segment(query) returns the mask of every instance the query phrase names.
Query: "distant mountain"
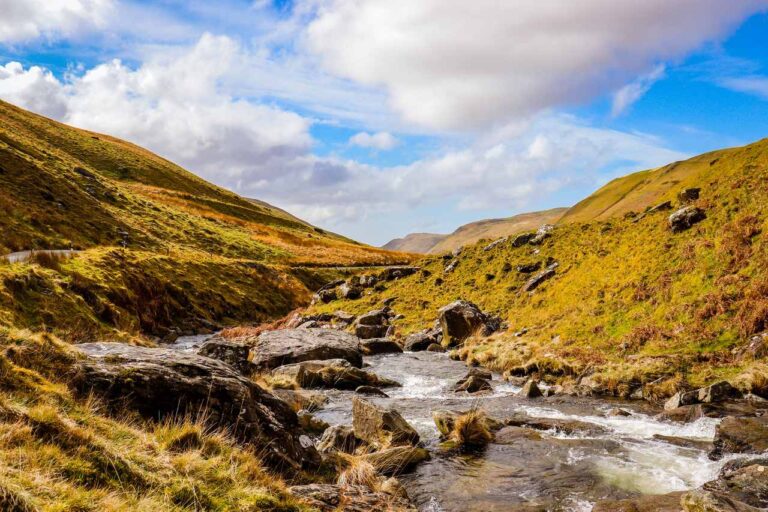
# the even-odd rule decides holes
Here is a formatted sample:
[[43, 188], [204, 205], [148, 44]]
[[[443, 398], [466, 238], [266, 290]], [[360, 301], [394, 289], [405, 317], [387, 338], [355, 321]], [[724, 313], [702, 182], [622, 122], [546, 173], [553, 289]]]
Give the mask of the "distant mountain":
[[555, 224], [568, 209], [564, 208], [556, 208], [550, 210], [520, 214], [507, 218], [482, 220], [463, 225], [450, 234], [446, 235], [423, 233], [410, 234], [403, 238], [395, 239], [384, 245], [383, 249], [405, 252], [429, 254], [438, 254], [451, 251], [457, 248], [474, 243], [484, 238], [493, 239], [535, 229], [546, 223]]

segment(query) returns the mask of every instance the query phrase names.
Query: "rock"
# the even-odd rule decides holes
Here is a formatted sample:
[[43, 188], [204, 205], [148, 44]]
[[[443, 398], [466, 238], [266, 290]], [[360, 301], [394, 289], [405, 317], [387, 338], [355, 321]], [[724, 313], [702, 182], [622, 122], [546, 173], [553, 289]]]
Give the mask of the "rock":
[[698, 403], [698, 398], [699, 394], [697, 389], [693, 391], [679, 391], [666, 401], [663, 408], [668, 411], [681, 407]]
[[603, 427], [596, 424], [575, 420], [548, 418], [539, 418], [531, 417], [524, 413], [518, 413], [504, 420], [503, 424], [513, 427], [524, 427], [528, 429], [547, 431], [553, 431], [569, 435], [578, 434], [578, 433], [590, 436], [598, 436], [606, 434], [608, 431]]
[[328, 283], [319, 288], [316, 293], [318, 293], [326, 290], [333, 289], [341, 285], [345, 282], [343, 279], [339, 279]]
[[405, 500], [409, 500], [409, 497], [405, 488], [396, 477], [391, 477], [382, 482], [380, 487], [380, 491], [385, 493]]
[[386, 269], [379, 275], [379, 279], [386, 281], [390, 281], [401, 278], [409, 276], [416, 273], [420, 270], [420, 267], [404, 266], [400, 266], [398, 267], [390, 267]]
[[532, 277], [523, 285], [522, 290], [524, 292], [530, 292], [534, 290], [539, 287], [542, 283], [551, 278], [555, 276], [556, 272], [555, 270], [559, 264], [554, 263], [541, 272]]
[[326, 429], [317, 444], [317, 450], [323, 453], [331, 453], [337, 451], [349, 454], [353, 454], [365, 442], [357, 438], [352, 427], [343, 425], [335, 425]]
[[341, 297], [345, 299], [352, 300], [358, 299], [363, 295], [363, 290], [360, 286], [352, 284], [346, 282], [338, 287], [338, 292]]
[[370, 311], [358, 317], [357, 322], [358, 325], [376, 326], [386, 325], [389, 323], [390, 311], [392, 310], [385, 308]]
[[317, 291], [316, 296], [318, 300], [324, 303], [329, 303], [337, 299], [338, 297], [337, 293], [335, 289], [329, 289], [325, 290]]
[[378, 277], [371, 275], [362, 275], [359, 281], [359, 285], [364, 288], [371, 288], [375, 286], [378, 282]]
[[484, 247], [483, 252], [487, 252], [504, 243], [509, 239], [507, 237], [503, 237], [496, 240]]
[[531, 273], [537, 271], [541, 268], [541, 261], [538, 262], [519, 265], [516, 267], [517, 273]]
[[362, 457], [363, 460], [370, 463], [380, 473], [386, 476], [394, 476], [406, 472], [419, 463], [429, 459], [429, 452], [423, 448], [411, 446], [398, 446], [369, 454]]
[[465, 379], [473, 376], [481, 378], [487, 380], [493, 380], [493, 375], [491, 371], [486, 369], [482, 368], [475, 367], [470, 369], [465, 377]]
[[683, 190], [678, 193], [678, 199], [681, 203], [686, 204], [694, 201], [699, 199], [701, 188], [688, 188]]
[[724, 495], [734, 501], [763, 509], [768, 508], [768, 459], [762, 458], [758, 459], [738, 459], [730, 461], [723, 466], [716, 480], [704, 484], [704, 490]]
[[389, 325], [355, 325], [355, 335], [361, 339], [366, 339], [381, 338], [386, 337], [389, 329]]
[[492, 386], [490, 382], [482, 378], [474, 376], [471, 376], [457, 383], [454, 389], [455, 392], [460, 392], [475, 393], [483, 391], [488, 391], [492, 390]]
[[436, 343], [432, 343], [427, 347], [426, 351], [431, 352], [444, 353], [446, 350], [440, 344]]
[[758, 509], [742, 503], [737, 503], [725, 496], [701, 489], [698, 489], [684, 494], [680, 501], [683, 512], [756, 512], [761, 509]]
[[243, 374], [248, 375], [254, 370], [248, 359], [248, 356], [251, 348], [248, 344], [236, 341], [232, 341], [222, 338], [214, 338], [207, 341], [198, 351], [199, 355], [219, 360], [235, 368]]
[[741, 359], [751, 359], [755, 360], [764, 358], [768, 356], [768, 333], [764, 332], [751, 337], [748, 344], [737, 352], [737, 356]]
[[667, 410], [656, 416], [658, 419], [685, 422], [691, 422], [702, 417], [721, 418], [728, 416], [754, 416], [761, 411], [753, 402], [743, 401], [731, 401], [715, 403], [689, 405]]
[[536, 398], [543, 396], [542, 392], [535, 381], [533, 379], [529, 379], [524, 385], [518, 395], [529, 399]]
[[313, 434], [321, 434], [331, 426], [328, 423], [314, 416], [311, 412], [304, 410], [297, 412], [299, 424], [304, 431]]
[[768, 449], [768, 416], [752, 417], [736, 417], [730, 416], [723, 419], [717, 427], [713, 443], [715, 448], [710, 453], [710, 459], [717, 460], [728, 453], [761, 453]]
[[253, 445], [271, 467], [283, 469], [316, 468], [320, 462], [319, 454], [302, 434], [296, 414], [287, 404], [254, 383], [223, 362], [202, 356], [169, 349], [137, 347], [119, 343], [87, 343], [74, 346], [86, 356], [76, 364], [77, 371], [71, 382], [73, 387], [84, 395], [92, 393], [120, 412], [127, 406], [145, 417], [155, 419], [184, 417], [186, 413], [196, 417], [202, 410], [206, 411], [205, 417], [212, 427], [225, 429], [241, 442]]
[[462, 343], [471, 336], [487, 332], [485, 329], [489, 317], [474, 304], [468, 301], [458, 300], [443, 307], [438, 312], [438, 318], [442, 331], [443, 336], [442, 343], [443, 347], [451, 347]]
[[439, 342], [439, 332], [434, 330], [427, 330], [421, 332], [412, 334], [407, 337], [404, 344], [404, 350], [413, 352], [426, 350], [430, 345]]
[[706, 403], [718, 402], [733, 398], [741, 398], [743, 394], [726, 381], [721, 381], [698, 390], [697, 398], [699, 402]]
[[326, 360], [324, 361], [308, 361], [280, 367], [272, 371], [273, 375], [279, 375], [294, 379], [299, 386], [306, 389], [319, 388], [324, 388], [348, 390], [353, 390], [360, 386], [377, 386], [381, 387], [400, 386], [397, 382], [384, 378], [379, 377], [373, 373], [353, 367], [345, 360]]
[[265, 332], [259, 335], [249, 354], [249, 360], [257, 370], [266, 370], [289, 364], [312, 360], [345, 359], [358, 368], [362, 366], [362, 354], [360, 350], [358, 338], [348, 333], [326, 329], [286, 329]]
[[686, 492], [674, 492], [669, 494], [657, 495], [650, 495], [620, 500], [601, 500], [597, 502], [592, 509], [592, 512], [680, 512], [680, 504], [681, 498]]
[[536, 235], [535, 233], [524, 233], [516, 236], [512, 239], [511, 244], [513, 248], [521, 247], [529, 243]]
[[309, 412], [313, 412], [323, 408], [323, 407], [329, 400], [328, 396], [321, 393], [303, 390], [275, 389], [271, 393], [285, 402], [295, 411], [305, 410]]
[[[442, 438], [446, 438], [449, 436], [454, 428], [457, 418], [469, 411], [465, 412], [446, 410], [434, 410], [432, 413], [432, 418]], [[494, 431], [504, 427], [505, 425], [495, 419], [485, 416], [484, 417], [485, 425], [488, 430]]]
[[531, 245], [540, 245], [545, 239], [549, 237], [554, 229], [554, 225], [549, 224], [545, 224], [540, 227], [537, 231], [534, 237], [527, 242]]
[[368, 356], [373, 355], [389, 353], [402, 353], [403, 350], [398, 343], [392, 340], [384, 338], [373, 338], [361, 341], [361, 348], [363, 353]]
[[705, 219], [706, 219], [706, 213], [700, 208], [691, 206], [687, 206], [673, 213], [668, 220], [670, 228], [674, 234], [687, 230], [697, 223]]
[[624, 409], [620, 408], [613, 408], [608, 411], [607, 411], [606, 415], [610, 417], [627, 417], [632, 415], [632, 413]]
[[369, 401], [354, 397], [353, 402], [353, 425], [356, 436], [375, 447], [380, 448], [402, 445], [415, 445], [419, 442], [420, 436], [412, 426], [407, 423], [397, 411], [378, 406]]
[[673, 207], [671, 201], [665, 201], [663, 202], [658, 204], [652, 207], [648, 210], [648, 213], [654, 213], [662, 211], [667, 211], [672, 209]]
[[367, 487], [359, 485], [313, 484], [289, 487], [289, 492], [295, 496], [300, 497], [312, 507], [323, 512], [332, 512], [336, 511], [355, 512], [391, 511], [406, 512], [417, 512], [416, 508], [407, 500], [382, 491], [378, 492], [372, 491]]
[[653, 437], [654, 439], [668, 443], [677, 446], [705, 451], [710, 451], [712, 448], [712, 442], [695, 439], [691, 439], [682, 437], [661, 435], [656, 433]]
[[456, 269], [459, 264], [459, 260], [457, 259], [453, 259], [444, 269], [444, 273], [451, 273]]
[[371, 386], [364, 385], [356, 388], [354, 393], [365, 395], [375, 396], [377, 397], [388, 398], [389, 396], [378, 388]]

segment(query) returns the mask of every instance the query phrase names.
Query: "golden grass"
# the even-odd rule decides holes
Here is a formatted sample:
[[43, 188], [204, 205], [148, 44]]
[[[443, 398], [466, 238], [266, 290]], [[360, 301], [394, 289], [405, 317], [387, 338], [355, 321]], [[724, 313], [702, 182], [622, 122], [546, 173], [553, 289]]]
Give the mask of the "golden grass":
[[488, 428], [486, 415], [480, 410], [475, 408], [456, 418], [453, 428], [447, 438], [458, 447], [462, 449], [472, 450], [482, 448], [489, 444], [493, 439], [493, 435]]

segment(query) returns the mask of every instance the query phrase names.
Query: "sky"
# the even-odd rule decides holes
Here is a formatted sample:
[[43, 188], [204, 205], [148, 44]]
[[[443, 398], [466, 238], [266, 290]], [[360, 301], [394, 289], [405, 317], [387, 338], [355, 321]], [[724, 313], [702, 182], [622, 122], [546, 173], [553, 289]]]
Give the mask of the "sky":
[[69, 124], [122, 137], [146, 147], [213, 182], [241, 194], [271, 202], [315, 224], [376, 246], [411, 232], [448, 233], [466, 222], [573, 204], [613, 178], [727, 146], [742, 145], [768, 136], [768, 0], [546, 0], [159, 0], [0, 0], [0, 98]]

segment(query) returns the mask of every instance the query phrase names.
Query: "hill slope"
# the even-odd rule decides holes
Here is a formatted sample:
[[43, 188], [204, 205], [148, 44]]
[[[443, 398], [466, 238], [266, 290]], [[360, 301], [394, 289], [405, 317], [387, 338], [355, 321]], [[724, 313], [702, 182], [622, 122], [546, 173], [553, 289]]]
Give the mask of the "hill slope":
[[245, 199], [209, 183], [174, 164], [135, 145], [107, 136], [69, 127], [0, 101], [0, 210], [0, 254], [21, 250], [73, 248], [84, 251], [72, 260], [0, 266], [0, 325], [23, 327], [53, 326], [65, 337], [87, 338], [110, 329], [163, 335], [171, 326], [191, 331], [203, 325], [268, 320], [307, 302], [312, 288], [329, 277], [329, 271], [310, 271], [299, 267], [379, 265], [409, 260], [406, 256], [369, 247], [312, 226], [279, 209], [257, 200]]
[[[419, 263], [424, 272], [393, 282], [387, 289], [358, 301], [335, 301], [322, 308], [360, 313], [388, 298], [396, 297], [394, 309], [405, 317], [396, 324], [401, 335], [431, 325], [440, 307], [459, 298], [470, 300], [507, 321], [510, 329], [491, 338], [475, 340], [462, 350], [463, 355], [503, 371], [536, 362], [541, 373], [551, 372], [555, 380], [593, 373], [592, 382], [611, 392], [622, 393], [652, 381], [664, 383], [664, 389], [647, 392], [667, 394], [687, 382], [697, 383], [750, 370], [745, 386], [768, 396], [768, 371], [761, 360], [750, 357], [750, 337], [768, 329], [768, 248], [764, 236], [768, 214], [768, 139], [744, 147], [722, 150], [658, 169], [634, 174], [608, 184], [566, 214], [547, 240], [537, 247], [502, 244], [487, 252], [483, 243], [467, 247], [450, 267], [443, 258], [429, 257]], [[685, 231], [673, 234], [668, 224], [669, 210], [627, 216], [669, 199], [679, 209], [678, 191], [688, 187], [701, 187], [701, 196], [694, 204], [706, 212], [706, 219]], [[557, 261], [554, 276], [529, 293], [522, 288], [532, 275], [516, 270], [519, 265], [538, 264], [542, 267]], [[528, 332], [519, 338], [511, 334], [524, 327]]]
[[431, 254], [440, 254], [449, 252], [482, 239], [494, 239], [519, 233], [537, 228], [544, 224], [556, 223], [567, 209], [563, 208], [556, 208], [550, 210], [520, 214], [507, 218], [482, 220], [463, 225], [450, 234], [446, 235], [423, 233], [410, 234], [403, 238], [393, 240], [384, 245], [384, 249], [414, 253]]

